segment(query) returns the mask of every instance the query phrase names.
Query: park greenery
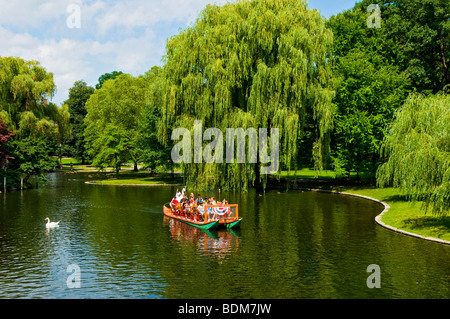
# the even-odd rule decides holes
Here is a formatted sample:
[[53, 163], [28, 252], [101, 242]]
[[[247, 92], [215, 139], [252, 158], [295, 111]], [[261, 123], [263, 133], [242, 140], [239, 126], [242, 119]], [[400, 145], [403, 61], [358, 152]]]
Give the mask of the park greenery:
[[[168, 39], [162, 66], [150, 66], [145, 75], [133, 76], [117, 70], [101, 75], [95, 88], [79, 79], [70, 90], [68, 98], [60, 107], [50, 102], [56, 88], [52, 74], [36, 61], [26, 61], [18, 57], [0, 57], [0, 152], [3, 176], [7, 177], [10, 188], [16, 186], [22, 176], [26, 185], [32, 175], [40, 176], [60, 165], [62, 156], [68, 156], [102, 170], [112, 167], [119, 178], [121, 165], [128, 163], [136, 170], [140, 167], [153, 170], [174, 171], [171, 134], [176, 127], [194, 129], [194, 120], [201, 120], [205, 129], [214, 127], [223, 131], [227, 128], [280, 128], [280, 167], [287, 177], [312, 167], [316, 178], [324, 171], [333, 171], [333, 176], [358, 181], [366, 174], [377, 177], [378, 187], [397, 187], [410, 200], [421, 201], [434, 213], [444, 215], [450, 208], [450, 102], [448, 93], [450, 81], [449, 60], [450, 3], [446, 0], [398, 0], [384, 1], [364, 0], [355, 4], [353, 8], [326, 19], [316, 10], [310, 10], [305, 0], [239, 0], [222, 6], [207, 5], [193, 24]], [[244, 190], [253, 187], [266, 187], [270, 177], [260, 174], [261, 162], [253, 163], [247, 159], [245, 163], [181, 163], [185, 183], [191, 188]], [[368, 27], [367, 20], [371, 14], [366, 8], [376, 2], [380, 10], [381, 28]]]

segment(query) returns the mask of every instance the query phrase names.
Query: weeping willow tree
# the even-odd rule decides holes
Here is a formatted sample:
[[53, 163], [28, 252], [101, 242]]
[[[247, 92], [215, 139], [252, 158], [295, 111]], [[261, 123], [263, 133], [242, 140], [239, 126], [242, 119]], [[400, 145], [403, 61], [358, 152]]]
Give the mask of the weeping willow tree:
[[[179, 34], [168, 39], [164, 64], [165, 92], [159, 136], [167, 140], [172, 130], [178, 127], [190, 128], [192, 135], [194, 119], [202, 121], [203, 129], [218, 128], [225, 134], [226, 128], [261, 129], [279, 128], [279, 150], [281, 167], [291, 169], [299, 152], [309, 152], [314, 159], [316, 168], [321, 168], [329, 143], [328, 138], [332, 125], [334, 110], [332, 103], [333, 91], [330, 87], [331, 78], [329, 50], [332, 42], [332, 32], [325, 27], [325, 22], [317, 10], [308, 10], [306, 1], [294, 0], [255, 0], [230, 3], [223, 6], [209, 5], [201, 12], [194, 25], [184, 30]], [[246, 189], [254, 182], [265, 181], [266, 177], [260, 174], [261, 163], [258, 155], [258, 163], [251, 163], [246, 159], [245, 163], [191, 163], [183, 164], [188, 186], [200, 185], [204, 188]], [[311, 131], [313, 149], [298, 149], [298, 140], [301, 132]]]
[[392, 123], [384, 140], [383, 153], [388, 159], [379, 169], [377, 173], [378, 184], [382, 187], [390, 185], [401, 188], [410, 200], [423, 200], [426, 208], [431, 208], [432, 213], [446, 215], [450, 207], [450, 95], [439, 95], [427, 97], [415, 94], [410, 96], [402, 108], [397, 111], [394, 122]]
[[49, 72], [36, 61], [26, 61], [17, 57], [0, 57], [0, 113], [4, 121], [9, 127], [15, 131], [20, 130], [19, 122], [25, 117], [30, 117], [24, 112], [30, 112], [38, 118], [49, 117], [48, 113], [53, 111], [51, 106], [46, 101], [52, 97], [56, 90], [56, 87], [53, 80], [53, 74]]

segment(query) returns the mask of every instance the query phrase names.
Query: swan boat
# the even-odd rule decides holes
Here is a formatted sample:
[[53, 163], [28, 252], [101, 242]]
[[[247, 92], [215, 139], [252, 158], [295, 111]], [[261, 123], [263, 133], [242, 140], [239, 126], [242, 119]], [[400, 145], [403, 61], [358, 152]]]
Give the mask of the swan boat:
[[238, 217], [238, 204], [231, 204], [229, 205], [204, 205], [203, 213], [200, 212], [196, 213], [185, 212], [174, 208], [170, 208], [165, 205], [163, 207], [163, 211], [165, 216], [176, 219], [193, 226], [206, 230], [212, 230], [220, 228], [224, 228], [231, 229], [240, 227], [242, 219]]

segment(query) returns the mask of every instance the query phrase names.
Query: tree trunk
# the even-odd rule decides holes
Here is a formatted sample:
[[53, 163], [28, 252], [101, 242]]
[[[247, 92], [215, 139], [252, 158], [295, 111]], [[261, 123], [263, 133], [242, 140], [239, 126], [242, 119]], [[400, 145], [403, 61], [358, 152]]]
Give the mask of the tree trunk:
[[256, 191], [264, 191], [263, 186], [260, 179], [260, 163], [256, 162], [258, 163], [255, 163], [255, 180], [254, 184]]

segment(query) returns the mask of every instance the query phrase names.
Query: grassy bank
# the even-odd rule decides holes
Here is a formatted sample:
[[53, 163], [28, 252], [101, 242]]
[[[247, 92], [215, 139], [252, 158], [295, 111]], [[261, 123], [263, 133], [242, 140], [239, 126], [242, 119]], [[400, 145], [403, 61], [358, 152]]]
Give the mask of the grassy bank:
[[[292, 171], [288, 172], [289, 171], [282, 171], [272, 176], [290, 180], [297, 179], [314, 179], [316, 178], [320, 180], [334, 180], [344, 176], [337, 176], [336, 172], [332, 170], [324, 170], [320, 172], [317, 172], [312, 169], [303, 168], [296, 171], [296, 172]], [[375, 174], [373, 173], [363, 172], [359, 174], [361, 179], [366, 179], [375, 178]], [[350, 178], [356, 179], [357, 175], [355, 171], [350, 173]]]
[[175, 174], [173, 178], [171, 174], [159, 174], [155, 175], [145, 171], [140, 171], [136, 172], [132, 171], [120, 172], [118, 179], [115, 173], [105, 173], [102, 178], [94, 181], [96, 184], [113, 185], [151, 185], [174, 184], [181, 184], [183, 181], [179, 174]]

